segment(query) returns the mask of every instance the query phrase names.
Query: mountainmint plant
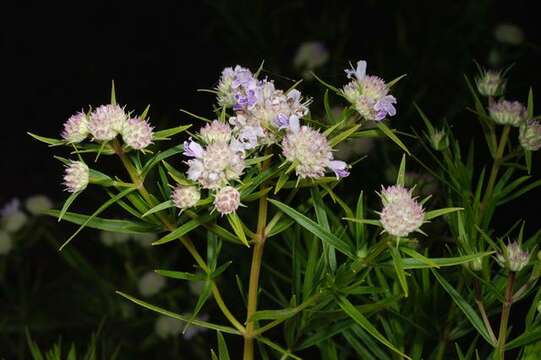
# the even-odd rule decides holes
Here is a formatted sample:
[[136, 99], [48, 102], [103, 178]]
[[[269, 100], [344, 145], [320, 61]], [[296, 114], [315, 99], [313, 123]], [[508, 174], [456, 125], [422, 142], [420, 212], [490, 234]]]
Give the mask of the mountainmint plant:
[[[264, 74], [262, 65], [256, 72], [240, 65], [225, 68], [211, 92], [215, 97], [211, 119], [181, 110], [198, 121], [166, 129], [155, 129], [147, 107], [141, 114], [118, 105], [114, 85], [109, 103], [74, 114], [65, 123], [59, 139], [30, 135], [53, 147], [66, 146], [71, 158], [56, 157], [65, 165], [64, 186], [70, 194], [61, 210], [48, 210], [48, 214], [80, 226], [62, 245], [64, 249], [85, 226], [116, 233], [156, 235], [151, 245], [185, 249], [193, 258], [196, 269], [157, 269], [141, 278], [138, 289], [145, 301], [120, 289], [118, 295], [161, 315], [155, 327], [162, 338], [182, 331], [189, 340], [195, 327], [216, 331], [217, 345], [208, 350], [212, 359], [260, 359], [313, 358], [315, 352], [325, 359], [442, 359], [504, 358], [505, 351], [522, 351], [541, 337], [537, 306], [541, 292], [534, 289], [541, 270], [534, 254], [537, 235], [524, 241], [523, 230], [497, 235], [491, 224], [496, 208], [539, 185], [527, 176], [514, 177], [517, 172], [531, 169], [531, 152], [541, 144], [531, 93], [527, 106], [500, 98], [505, 88], [504, 73], [483, 71], [474, 86], [468, 81], [493, 163], [489, 172], [476, 174], [470, 154], [464, 163], [460, 147], [447, 126], [436, 129], [418, 107], [427, 131], [413, 135], [435, 161], [434, 171], [415, 156], [389, 125], [389, 120], [398, 121], [401, 105], [393, 91], [402, 76], [388, 82], [379, 76], [366, 74], [367, 62], [362, 60], [348, 70], [338, 88], [312, 74], [326, 89], [323, 98], [324, 112], [314, 109], [312, 99], [301, 93], [299, 81], [285, 90]], [[379, 192], [353, 179], [355, 160], [350, 164], [335, 158], [336, 147], [348, 139], [386, 137], [403, 152], [394, 184], [382, 183]], [[150, 302], [154, 293], [178, 280], [191, 281], [199, 296], [191, 313], [176, 313]], [[428, 169], [441, 194], [425, 194], [406, 182], [406, 157]], [[77, 198], [91, 189], [103, 188], [103, 202], [91, 215], [69, 211]], [[524, 332], [511, 340], [509, 322], [511, 305], [527, 297], [532, 303], [525, 326], [515, 325], [512, 332]], [[124, 171], [108, 175], [99, 169], [102, 156], [116, 157]], [[103, 218], [98, 215], [114, 205], [124, 214], [121, 219]], [[242, 350], [227, 345], [225, 334], [242, 338]], [[223, 316], [200, 315], [212, 300]], [[331, 97], [342, 106], [340, 113], [332, 112]], [[511, 135], [516, 131], [518, 140], [510, 147]], [[504, 245], [510, 234], [517, 240]], [[226, 258], [235, 253], [234, 262]]]

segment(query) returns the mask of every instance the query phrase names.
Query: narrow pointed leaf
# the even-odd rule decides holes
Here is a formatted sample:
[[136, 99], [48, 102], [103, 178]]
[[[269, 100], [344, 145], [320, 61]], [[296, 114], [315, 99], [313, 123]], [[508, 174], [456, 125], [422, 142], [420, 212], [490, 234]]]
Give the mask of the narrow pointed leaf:
[[382, 122], [378, 122], [377, 125], [380, 131], [381, 131], [389, 138], [394, 142], [403, 150], [409, 155], [411, 155], [411, 154], [405, 145], [397, 136], [386, 124]]

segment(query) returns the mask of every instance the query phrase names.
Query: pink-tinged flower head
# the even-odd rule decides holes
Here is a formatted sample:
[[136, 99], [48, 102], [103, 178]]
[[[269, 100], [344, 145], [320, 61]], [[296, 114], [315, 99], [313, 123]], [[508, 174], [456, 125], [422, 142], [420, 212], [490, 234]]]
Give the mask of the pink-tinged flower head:
[[500, 72], [493, 71], [489, 70], [490, 71], [483, 72], [480, 77], [476, 78], [476, 85], [478, 90], [481, 95], [486, 96], [497, 96], [501, 94], [505, 86], [505, 80]]
[[226, 186], [219, 190], [215, 197], [214, 204], [215, 208], [220, 214], [225, 215], [232, 213], [236, 211], [240, 204], [240, 194], [238, 190], [230, 186]]
[[80, 112], [74, 115], [73, 115], [65, 122], [63, 126], [63, 130], [61, 135], [64, 140], [70, 143], [79, 143], [86, 139], [89, 134], [88, 125], [88, 120], [86, 115], [84, 112]]
[[94, 139], [100, 141], [109, 141], [116, 137], [116, 135], [122, 133], [127, 120], [127, 116], [124, 110], [119, 106], [110, 104], [100, 106], [94, 110], [90, 116], [88, 127], [89, 130]]
[[398, 185], [393, 185], [385, 188], [382, 185], [381, 198], [384, 206], [392, 202], [399, 201], [404, 201], [413, 197], [411, 191], [402, 186]]
[[345, 70], [348, 78], [352, 80], [342, 88], [342, 93], [346, 99], [350, 102], [363, 118], [368, 120], [379, 121], [383, 120], [388, 116], [392, 116], [396, 115], [396, 109], [394, 106], [397, 102], [396, 98], [389, 94], [389, 88], [383, 79], [379, 77], [366, 74], [367, 63], [364, 61], [358, 61], [356, 69], [349, 70]]
[[213, 120], [212, 122], [206, 125], [200, 129], [200, 135], [204, 142], [208, 144], [216, 142], [229, 142], [231, 139], [231, 127], [227, 124], [221, 122], [217, 120]]
[[345, 162], [333, 159], [332, 150], [325, 136], [318, 131], [306, 126], [298, 127], [298, 123], [294, 126], [290, 127], [290, 130], [283, 139], [281, 146], [283, 153], [287, 160], [295, 164], [295, 170], [297, 175], [301, 178], [319, 178], [324, 176], [326, 170], [332, 170], [338, 178], [349, 176], [349, 167]]
[[123, 129], [122, 138], [125, 143], [132, 148], [137, 150], [144, 149], [152, 143], [153, 133], [153, 129], [148, 122], [139, 118], [130, 118], [126, 123]]
[[65, 169], [64, 180], [65, 190], [72, 193], [78, 192], [84, 190], [87, 186], [89, 182], [89, 170], [88, 166], [84, 163], [80, 161], [72, 161]]
[[522, 147], [527, 150], [532, 151], [538, 151], [541, 147], [541, 123], [535, 120], [531, 120], [525, 123], [520, 127], [519, 136], [519, 140]]
[[223, 70], [217, 87], [218, 99], [218, 105], [225, 107], [235, 107], [237, 110], [251, 106], [255, 102], [254, 93], [254, 89], [257, 83], [257, 79], [253, 75], [249, 69], [237, 65], [235, 68], [228, 67]]
[[386, 232], [393, 236], [401, 237], [405, 237], [411, 233], [419, 229], [424, 222], [425, 213], [421, 205], [411, 196], [411, 192], [399, 185], [382, 189], [382, 195], [383, 209], [380, 215], [380, 220], [383, 227]]
[[520, 102], [516, 101], [509, 101], [502, 99], [489, 105], [489, 112], [491, 117], [496, 123], [504, 125], [509, 125], [518, 127], [526, 121], [527, 116], [527, 112], [525, 107]]
[[195, 206], [200, 199], [201, 195], [199, 189], [195, 186], [190, 186], [178, 185], [174, 190], [171, 195], [173, 202], [177, 208], [184, 209], [190, 208]]
[[526, 251], [521, 249], [520, 245], [516, 242], [510, 242], [506, 247], [503, 252], [504, 253], [498, 252], [496, 255], [496, 259], [499, 264], [503, 267], [508, 268], [510, 271], [517, 272], [521, 271], [528, 263], [530, 258], [530, 254]]
[[306, 126], [302, 126], [298, 132], [290, 132], [283, 138], [282, 145], [283, 154], [288, 161], [296, 164], [295, 170], [297, 175], [301, 178], [318, 178], [324, 176], [325, 171], [333, 157], [331, 149], [325, 136], [318, 131]]
[[199, 183], [203, 188], [210, 189], [215, 189], [226, 185], [231, 180], [238, 180], [245, 168], [245, 163], [243, 153], [238, 151], [234, 146], [223, 142], [216, 142], [210, 144], [199, 153], [199, 148], [196, 152], [198, 156], [187, 161], [189, 168], [187, 172], [188, 178]]

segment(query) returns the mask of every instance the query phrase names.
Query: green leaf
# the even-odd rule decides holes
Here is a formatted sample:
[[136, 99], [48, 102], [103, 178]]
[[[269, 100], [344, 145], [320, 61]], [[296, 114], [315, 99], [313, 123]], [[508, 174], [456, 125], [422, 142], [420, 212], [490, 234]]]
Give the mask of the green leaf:
[[337, 88], [327, 83], [318, 77], [314, 72], [310, 72], [314, 77], [317, 81], [318, 81], [323, 85], [328, 88], [332, 90], [336, 93], [340, 95], [341, 95], [340, 90]]
[[[162, 230], [158, 227], [156, 225], [143, 222], [125, 220], [109, 219], [95, 217], [87, 223], [88, 215], [66, 212], [63, 218], [66, 221], [79, 225], [86, 223], [86, 227], [94, 228], [100, 230], [133, 234], [144, 233], [154, 233]], [[60, 211], [56, 210], [49, 210], [44, 213], [46, 214], [55, 217], [59, 216]]]
[[403, 290], [405, 298], [406, 297], [408, 297], [408, 286], [406, 276], [406, 274], [402, 265], [402, 260], [399, 252], [397, 248], [393, 246], [394, 247], [390, 247], [390, 251], [393, 261], [394, 268], [398, 278], [400, 284]]
[[529, 329], [514, 339], [508, 342], [505, 346], [505, 350], [509, 350], [529, 344], [533, 342], [539, 341], [541, 338], [541, 326], [538, 326], [534, 329]]
[[163, 210], [168, 209], [175, 206], [175, 205], [172, 200], [168, 200], [166, 201], [161, 203], [155, 206], [143, 214], [142, 217], [145, 217], [149, 215]]
[[195, 274], [187, 272], [182, 272], [170, 270], [166, 270], [158, 269], [157, 270], [153, 270], [157, 273], [162, 276], [176, 279], [191, 281], [202, 281], [206, 279], [207, 275], [203, 273]]
[[112, 80], [111, 85], [111, 93], [110, 104], [115, 105], [117, 104], [116, 97], [115, 85], [114, 80]]
[[191, 127], [192, 125], [190, 124], [188, 125], [183, 125], [163, 130], [155, 132], [153, 136], [153, 138], [157, 140], [162, 139], [167, 139], [172, 136], [185, 131]]
[[289, 177], [288, 173], [287, 172], [283, 172], [276, 183], [275, 187], [274, 194], [277, 194], [287, 181]]
[[436, 271], [435, 270], [431, 270], [433, 274], [442, 286], [451, 297], [455, 303], [462, 311], [467, 318], [480, 335], [491, 345], [495, 346], [483, 322], [479, 316], [469, 303]]
[[28, 132], [26, 133], [37, 140], [47, 144], [51, 146], [57, 146], [65, 144], [65, 143], [63, 140], [45, 137], [41, 136]]
[[396, 182], [397, 185], [404, 186], [405, 184], [405, 175], [406, 161], [405, 154], [402, 155], [402, 156], [400, 165], [397, 177]]
[[217, 331], [218, 350], [219, 356], [219, 360], [230, 360], [229, 352], [224, 338], [220, 331]]
[[449, 207], [447, 208], [439, 209], [426, 212], [425, 215], [425, 220], [430, 220], [443, 215], [454, 212], [464, 210], [464, 208], [456, 207]]
[[388, 83], [387, 82], [387, 86], [389, 89], [393, 87], [396, 83], [408, 75], [406, 74], [404, 74], [392, 80]]
[[267, 338], [261, 336], [257, 336], [259, 337], [256, 337], [257, 341], [258, 341], [283, 354], [283, 355], [282, 359], [286, 359], [290, 357], [297, 360], [303, 360], [299, 357], [293, 354], [288, 350], [283, 348], [279, 345], [273, 342]]
[[248, 247], [250, 247], [250, 246], [245, 234], [243, 225], [241, 221], [236, 212], [232, 212], [234, 213], [228, 214], [226, 216], [228, 221], [232, 228], [234, 232], [242, 243]]
[[343, 220], [354, 222], [360, 224], [366, 224], [380, 227], [382, 226], [380, 221], [379, 220], [371, 219], [357, 219], [344, 217]]
[[161, 245], [177, 239], [185, 235], [200, 226], [204, 223], [212, 219], [217, 215], [214, 214], [208, 214], [188, 221], [182, 225], [160, 239], [152, 243], [152, 245]]
[[145, 177], [151, 169], [162, 161], [170, 157], [180, 153], [183, 151], [183, 145], [178, 145], [166, 150], [158, 153], [146, 163], [141, 172], [141, 176]]
[[315, 222], [292, 208], [274, 199], [268, 199], [271, 203], [294, 220], [300, 225], [320, 239], [335, 247], [338, 250], [351, 258], [356, 258], [352, 251], [350, 245], [330, 232], [325, 230], [325, 229]]
[[104, 203], [91, 215], [84, 221], [76, 231], [76, 232], [71, 235], [63, 244], [59, 249], [60, 251], [72, 241], [75, 237], [84, 227], [88, 225], [91, 220], [99, 214], [122, 198], [137, 189], [135, 188], [128, 188], [118, 194]]
[[525, 163], [526, 161], [527, 170], [529, 176], [531, 174], [532, 164], [532, 151], [524, 149]]
[[528, 96], [527, 111], [528, 119], [532, 119], [534, 116], [534, 106], [533, 91], [532, 87], [530, 87]]
[[58, 222], [60, 222], [70, 206], [81, 193], [81, 191], [73, 193], [66, 199], [62, 208], [59, 213], [58, 218]]
[[475, 254], [462, 256], [458, 257], [442, 258], [429, 258], [430, 262], [434, 265], [430, 265], [424, 260], [413, 258], [402, 258], [403, 268], [407, 270], [412, 269], [418, 269], [434, 267], [438, 266], [439, 267], [455, 266], [470, 262], [475, 259], [489, 255], [495, 252], [484, 252]]
[[349, 129], [342, 132], [331, 139], [329, 141], [329, 145], [332, 147], [336, 146], [336, 145], [350, 137], [353, 134], [361, 127], [361, 124], [357, 124]]
[[342, 296], [337, 297], [338, 304], [343, 311], [372, 336], [377, 340], [390, 349], [400, 355], [408, 359], [412, 359], [403, 353], [398, 349], [381, 334], [364, 315], [362, 315], [359, 311], [346, 297]]
[[274, 155], [272, 154], [268, 154], [268, 155], [256, 157], [248, 159], [245, 161], [245, 165], [248, 167], [249, 166], [258, 164], [266, 160], [271, 158]]
[[405, 145], [396, 135], [385, 123], [381, 122], [377, 122], [377, 126], [381, 132], [382, 132], [389, 138], [394, 142], [403, 150], [409, 155], [411, 155], [411, 154]]
[[[116, 291], [117, 294], [143, 307], [161, 314], [167, 316], [183, 321], [188, 322], [190, 317], [185, 316], [166, 310], [162, 308], [148, 303], [124, 293], [119, 291]], [[190, 322], [194, 325], [201, 327], [236, 335], [240, 335], [239, 331], [231, 327], [224, 326], [211, 323], [197, 319], [194, 319]]]
[[425, 264], [429, 267], [433, 267], [437, 268], [441, 267], [435, 262], [431, 259], [426, 257], [414, 250], [410, 248], [406, 247], [401, 247], [400, 250], [401, 251], [406, 254], [415, 259]]

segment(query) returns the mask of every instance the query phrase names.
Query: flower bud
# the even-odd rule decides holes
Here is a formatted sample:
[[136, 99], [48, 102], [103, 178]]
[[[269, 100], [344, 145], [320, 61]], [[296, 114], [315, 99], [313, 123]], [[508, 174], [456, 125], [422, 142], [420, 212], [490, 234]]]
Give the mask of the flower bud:
[[505, 86], [505, 81], [500, 72], [490, 71], [483, 72], [480, 77], [476, 79], [477, 88], [480, 94], [487, 97], [492, 96], [498, 96], [502, 94]]
[[64, 180], [65, 190], [72, 193], [78, 192], [84, 190], [87, 186], [89, 182], [89, 170], [88, 166], [84, 163], [80, 161], [72, 161], [70, 165], [66, 166], [65, 171]]
[[521, 249], [520, 245], [516, 242], [511, 242], [503, 249], [503, 253], [500, 252], [496, 254], [496, 259], [500, 266], [504, 267], [514, 272], [519, 272], [528, 264], [530, 256], [528, 252]]
[[527, 150], [532, 151], [537, 151], [541, 146], [541, 123], [535, 120], [531, 120], [524, 124], [520, 127], [519, 136], [519, 141], [522, 147]]
[[526, 120], [527, 115], [526, 108], [520, 102], [516, 101], [508, 101], [503, 99], [498, 101], [494, 102], [489, 105], [489, 112], [492, 119], [497, 123], [503, 125], [509, 125], [518, 127], [523, 124]]
[[148, 272], [138, 281], [138, 289], [142, 296], [147, 297], [152, 296], [156, 294], [164, 287], [166, 282], [165, 278], [161, 276], [154, 272]]
[[447, 133], [443, 129], [441, 130], [434, 130], [434, 131], [430, 136], [430, 141], [433, 148], [437, 151], [442, 151], [449, 147], [449, 139]]
[[385, 231], [391, 235], [399, 237], [405, 237], [412, 232], [418, 230], [423, 223], [425, 214], [421, 205], [411, 196], [411, 192], [399, 185], [384, 188], [381, 195], [384, 206], [380, 216], [381, 223]]
[[86, 139], [89, 134], [88, 124], [88, 120], [86, 115], [84, 112], [80, 112], [74, 115], [73, 115], [64, 123], [63, 128], [64, 128], [61, 135], [63, 139], [70, 143], [79, 143]]
[[132, 148], [138, 150], [145, 148], [152, 143], [153, 133], [153, 129], [148, 122], [139, 118], [130, 118], [124, 126], [122, 134], [122, 138], [125, 143]]
[[200, 135], [204, 142], [208, 144], [215, 142], [229, 142], [231, 138], [231, 129], [229, 125], [216, 120], [215, 120], [200, 129]]
[[178, 185], [174, 190], [171, 195], [173, 202], [177, 208], [184, 209], [189, 208], [195, 206], [201, 197], [200, 192], [196, 186], [190, 186]]
[[475, 258], [475, 259], [468, 263], [471, 270], [474, 271], [481, 271], [482, 269], [482, 259], [480, 258]]
[[119, 106], [110, 104], [100, 106], [94, 110], [90, 116], [88, 127], [89, 130], [94, 139], [100, 141], [109, 141], [116, 137], [116, 135], [123, 132], [124, 126], [127, 120], [127, 116], [123, 109]]
[[231, 186], [227, 186], [219, 190], [215, 197], [214, 204], [215, 208], [220, 214], [224, 215], [232, 213], [236, 211], [240, 204], [240, 194], [238, 190]]

